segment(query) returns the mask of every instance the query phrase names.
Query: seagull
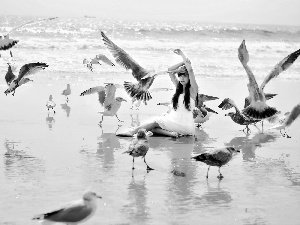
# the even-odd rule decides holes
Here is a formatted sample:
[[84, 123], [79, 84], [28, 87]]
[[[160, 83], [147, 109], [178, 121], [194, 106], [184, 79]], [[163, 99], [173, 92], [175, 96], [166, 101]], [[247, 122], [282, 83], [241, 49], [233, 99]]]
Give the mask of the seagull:
[[38, 62], [36, 63], [29, 63], [22, 66], [19, 72], [18, 78], [17, 76], [16, 78], [15, 74], [13, 74], [12, 69], [10, 64], [8, 64], [8, 70], [5, 76], [6, 83], [10, 87], [4, 92], [6, 95], [12, 92], [14, 93], [12, 95], [14, 96], [16, 88], [32, 80], [27, 77], [27, 76], [35, 74], [49, 66], [45, 63], [42, 63]]
[[207, 172], [206, 178], [208, 178], [208, 173], [211, 165], [212, 166], [218, 166], [219, 168], [219, 173], [218, 178], [222, 180], [223, 176], [220, 171], [221, 166], [222, 166], [228, 163], [232, 158], [234, 152], [241, 152], [232, 147], [225, 147], [227, 148], [218, 149], [214, 149], [206, 152], [194, 157], [191, 158], [197, 160], [195, 161], [200, 161], [205, 163], [205, 164], [209, 165]]
[[167, 71], [157, 72], [151, 70], [147, 70], [142, 67], [128, 54], [121, 48], [115, 44], [101, 31], [102, 38], [106, 46], [115, 58], [116, 62], [127, 70], [131, 70], [133, 77], [138, 81], [135, 83], [124, 81], [124, 87], [127, 93], [133, 98], [144, 101], [145, 106], [152, 97], [149, 90], [156, 76], [162, 74], [167, 73]]
[[[209, 120], [210, 116], [214, 113], [210, 112], [207, 112], [205, 108], [201, 108], [201, 110], [197, 108], [196, 107], [193, 111], [193, 114], [194, 122], [196, 125], [196, 127], [200, 127], [202, 123], [203, 123]], [[206, 113], [201, 113], [204, 111]]]
[[19, 42], [19, 40], [11, 39], [9, 36], [9, 34], [18, 29], [26, 25], [36, 23], [45, 21], [50, 20], [56, 19], [58, 17], [51, 17], [53, 18], [48, 18], [44, 19], [34, 20], [26, 22], [11, 29], [6, 35], [0, 36], [0, 50], [7, 50], [11, 48]]
[[70, 84], [67, 84], [67, 87], [64, 91], [63, 89], [62, 95], [65, 95], [66, 97], [66, 101], [68, 102], [69, 101], [68, 97], [71, 93], [71, 91]]
[[196, 106], [199, 110], [204, 104], [204, 102], [214, 100], [219, 99], [218, 97], [210, 96], [209, 95], [201, 94], [197, 93], [196, 102]]
[[97, 55], [93, 58], [89, 60], [85, 58], [83, 61], [83, 65], [84, 63], [90, 71], [91, 70], [93, 73], [93, 69], [92, 65], [94, 64], [98, 64], [101, 65], [100, 61], [101, 61], [111, 66], [115, 66], [115, 64], [109, 59], [104, 55], [103, 54], [99, 54]]
[[81, 222], [84, 222], [94, 215], [95, 211], [96, 211], [97, 205], [96, 198], [102, 198], [95, 193], [90, 191], [89, 191], [85, 193], [84, 192], [83, 199], [73, 202], [62, 208], [48, 213], [38, 215], [32, 218], [34, 220], [43, 220], [49, 222], [58, 222], [68, 224], [77, 224]]
[[272, 79], [278, 76], [282, 72], [288, 69], [298, 57], [300, 54], [300, 49], [290, 54], [278, 63], [273, 69], [265, 78], [260, 87], [258, 85], [254, 76], [252, 72], [247, 64], [249, 61], [249, 55], [245, 43], [244, 39], [238, 49], [238, 57], [244, 68], [248, 76], [249, 80], [248, 88], [249, 94], [251, 100], [249, 106], [241, 111], [246, 115], [254, 119], [264, 119], [272, 116], [276, 114], [277, 110], [273, 107], [268, 106], [266, 103], [266, 98], [264, 92], [264, 88], [267, 83]]
[[127, 102], [124, 98], [120, 97], [115, 97], [116, 88], [119, 87], [123, 87], [116, 84], [111, 83], [107, 83], [105, 87], [103, 86], [99, 86], [93, 87], [81, 93], [80, 96], [83, 96], [92, 94], [97, 93], [99, 102], [103, 107], [104, 105], [105, 111], [100, 113], [102, 113], [102, 118], [99, 124], [101, 127], [103, 120], [103, 116], [116, 116], [119, 122], [123, 122], [118, 118], [117, 113], [123, 101]]
[[[268, 129], [275, 129], [280, 130], [281, 135], [284, 137], [291, 138], [287, 133], [286, 134], [285, 128], [291, 126], [292, 123], [299, 117], [300, 113], [300, 103], [293, 107], [293, 108], [291, 112], [285, 114], [285, 118], [281, 120], [275, 125]], [[281, 130], [284, 130], [284, 133], [281, 132]]]
[[46, 106], [48, 110], [49, 113], [49, 109], [52, 109], [55, 114], [54, 106], [55, 108], [56, 104], [53, 100], [53, 98], [51, 94], [49, 97], [49, 100], [47, 101]]
[[123, 153], [123, 154], [127, 153], [133, 157], [133, 165], [132, 170], [134, 170], [134, 158], [136, 157], [140, 157], [144, 158], [144, 161], [147, 166], [147, 171], [150, 170], [154, 170], [150, 167], [149, 167], [145, 160], [145, 157], [149, 148], [148, 137], [153, 135], [154, 134], [150, 131], [146, 131], [146, 129], [139, 129], [137, 133], [137, 134], [134, 135], [135, 138], [134, 138], [129, 146], [129, 149]]

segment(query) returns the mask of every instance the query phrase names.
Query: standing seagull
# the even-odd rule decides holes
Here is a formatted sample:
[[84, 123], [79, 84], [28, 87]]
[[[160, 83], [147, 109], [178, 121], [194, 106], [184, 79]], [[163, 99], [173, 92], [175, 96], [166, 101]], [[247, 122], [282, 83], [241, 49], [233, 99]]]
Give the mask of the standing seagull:
[[9, 88], [4, 92], [6, 95], [12, 92], [14, 93], [12, 95], [16, 94], [15, 93], [16, 88], [17, 88], [23, 84], [24, 84], [32, 80], [27, 77], [28, 76], [36, 73], [44, 69], [49, 66], [45, 63], [42, 63], [38, 62], [36, 63], [31, 63], [23, 65], [20, 70], [19, 73], [18, 77], [17, 77], [13, 74], [12, 69], [10, 64], [8, 64], [8, 70], [6, 74], [5, 79]]
[[32, 220], [43, 220], [49, 222], [58, 222], [68, 224], [77, 224], [83, 222], [84, 222], [94, 215], [95, 212], [97, 208], [96, 198], [102, 198], [95, 193], [91, 191], [87, 192], [83, 195], [83, 199], [77, 201], [69, 204], [65, 207], [55, 211], [35, 216]]
[[99, 124], [101, 127], [103, 120], [103, 116], [116, 116], [119, 122], [123, 122], [118, 118], [117, 114], [117, 110], [118, 111], [121, 105], [122, 101], [127, 101], [121, 97], [115, 97], [116, 88], [120, 86], [110, 83], [108, 83], [105, 87], [101, 86], [99, 86], [93, 87], [81, 93], [80, 96], [88, 95], [96, 93], [98, 94], [98, 98], [99, 102], [103, 107], [104, 104], [105, 111], [100, 113], [102, 113], [102, 118]]
[[[290, 113], [288, 113], [284, 119], [279, 121], [278, 124], [275, 125], [268, 129], [275, 129], [280, 130], [281, 135], [284, 137], [291, 138], [287, 133], [286, 134], [285, 128], [291, 126], [292, 123], [299, 117], [300, 113], [300, 103], [295, 106], [294, 107]], [[282, 128], [284, 131], [284, 133], [281, 132]]]
[[227, 147], [224, 149], [214, 149], [206, 152], [194, 157], [191, 158], [197, 160], [195, 161], [200, 161], [205, 163], [205, 164], [209, 165], [207, 172], [206, 178], [208, 178], [208, 173], [211, 165], [212, 166], [218, 166], [219, 168], [219, 174], [218, 178], [222, 180], [223, 176], [220, 171], [221, 166], [222, 166], [228, 163], [232, 158], [234, 152], [241, 152], [232, 147]]
[[167, 72], [168, 71], [156, 72], [152, 70], [151, 71], [147, 70], [142, 67], [128, 54], [121, 48], [116, 45], [101, 31], [102, 38], [105, 44], [114, 57], [117, 63], [123, 67], [127, 70], [131, 70], [133, 77], [139, 82], [135, 83], [124, 81], [124, 87], [127, 93], [133, 98], [137, 100], [142, 100], [146, 104], [152, 97], [149, 90], [156, 76]]
[[53, 18], [48, 18], [44, 19], [34, 20], [27, 22], [26, 22], [11, 29], [6, 35], [2, 36], [0, 36], [0, 50], [6, 50], [11, 48], [19, 42], [19, 40], [10, 39], [9, 36], [9, 34], [15, 30], [16, 30], [23, 26], [30, 24], [41, 22], [45, 21], [50, 20], [56, 19], [58, 17], [51, 17]]
[[116, 65], [109, 59], [104, 55], [103, 54], [99, 54], [97, 55], [93, 58], [89, 60], [85, 58], [83, 61], [83, 65], [84, 63], [87, 67], [89, 69], [93, 72], [93, 68], [92, 66], [93, 64], [97, 64], [101, 65], [100, 61], [101, 61], [107, 64], [107, 65], [114, 66]]
[[136, 157], [140, 157], [144, 158], [144, 161], [147, 166], [147, 170], [154, 170], [150, 167], [149, 167], [145, 160], [145, 157], [149, 148], [148, 137], [153, 135], [154, 134], [150, 131], [146, 131], [146, 129], [139, 129], [136, 135], [136, 138], [134, 138], [129, 146], [129, 149], [123, 153], [123, 154], [127, 153], [133, 157], [133, 165], [132, 170], [134, 170], [134, 158]]
[[259, 87], [254, 76], [252, 72], [247, 64], [249, 61], [249, 55], [245, 43], [244, 39], [238, 49], [238, 57], [244, 68], [248, 76], [249, 80], [248, 88], [249, 92], [250, 101], [250, 105], [241, 111], [246, 115], [254, 119], [264, 119], [270, 117], [274, 115], [278, 112], [274, 107], [271, 107], [266, 104], [266, 98], [264, 92], [264, 88], [267, 83], [273, 78], [277, 77], [280, 73], [288, 69], [298, 57], [300, 54], [300, 49], [292, 53], [279, 62], [273, 69], [266, 77], [263, 82]]
[[48, 110], [49, 113], [49, 109], [52, 109], [55, 114], [54, 106], [55, 108], [56, 104], [53, 100], [53, 98], [51, 94], [49, 97], [49, 100], [47, 101], [46, 106]]
[[66, 97], [66, 101], [68, 102], [69, 101], [68, 97], [71, 93], [71, 91], [70, 84], [67, 84], [67, 87], [64, 91], [63, 89], [62, 95], [65, 95]]

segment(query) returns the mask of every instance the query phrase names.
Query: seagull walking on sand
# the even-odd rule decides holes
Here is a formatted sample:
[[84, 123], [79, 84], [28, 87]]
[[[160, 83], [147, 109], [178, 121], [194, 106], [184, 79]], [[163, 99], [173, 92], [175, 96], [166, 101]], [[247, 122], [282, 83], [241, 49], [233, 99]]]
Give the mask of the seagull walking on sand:
[[195, 161], [200, 161], [205, 163], [205, 164], [209, 165], [207, 172], [206, 178], [208, 178], [208, 174], [209, 172], [210, 166], [215, 166], [219, 167], [219, 173], [218, 178], [222, 180], [223, 176], [220, 171], [220, 168], [224, 165], [226, 164], [232, 159], [233, 153], [237, 152], [241, 152], [232, 147], [225, 147], [227, 148], [218, 149], [214, 149], [206, 152], [194, 157], [191, 158], [197, 160]]
[[103, 116], [116, 116], [119, 122], [123, 122], [118, 118], [117, 113], [123, 101], [127, 102], [124, 98], [120, 97], [115, 97], [115, 94], [117, 87], [123, 87], [116, 84], [108, 83], [107, 83], [105, 87], [103, 86], [99, 86], [93, 87], [81, 93], [80, 96], [83, 96], [97, 93], [98, 95], [98, 100], [101, 105], [104, 106], [105, 110], [104, 112], [100, 112], [102, 115], [101, 121], [99, 123], [100, 127], [102, 124], [103, 120]]
[[124, 87], [127, 93], [133, 98], [143, 101], [145, 106], [152, 97], [149, 91], [149, 89], [153, 83], [154, 80], [157, 75], [168, 73], [166, 72], [168, 71], [156, 72], [153, 70], [146, 70], [141, 66], [128, 54], [121, 48], [115, 44], [101, 31], [102, 38], [104, 43], [115, 59], [116, 62], [127, 70], [131, 70], [133, 77], [138, 81], [135, 83], [124, 81]]
[[[268, 129], [275, 129], [280, 130], [281, 135], [284, 137], [291, 138], [287, 133], [286, 134], [285, 128], [291, 126], [292, 123], [299, 117], [300, 113], [300, 103], [293, 107], [293, 108], [291, 112], [285, 114], [285, 118], [281, 120], [275, 125]], [[282, 133], [282, 130], [284, 130], [284, 133]]]
[[238, 49], [238, 57], [244, 68], [246, 72], [249, 79], [248, 89], [249, 91], [250, 103], [251, 104], [241, 111], [242, 113], [254, 119], [264, 119], [270, 117], [274, 115], [278, 112], [274, 107], [271, 107], [266, 104], [266, 98], [264, 92], [264, 88], [268, 82], [272, 79], [276, 77], [282, 72], [288, 69], [298, 57], [300, 54], [300, 49], [292, 53], [279, 62], [273, 69], [265, 78], [261, 85], [259, 87], [254, 76], [252, 72], [247, 64], [249, 61], [249, 55], [245, 43], [244, 39]]
[[55, 108], [56, 104], [53, 100], [53, 98], [51, 94], [49, 97], [49, 100], [47, 101], [46, 106], [48, 110], [49, 113], [49, 109], [52, 109], [55, 114], [54, 106]]
[[133, 163], [132, 170], [134, 170], [134, 158], [136, 157], [140, 157], [144, 158], [144, 162], [147, 166], [147, 171], [152, 170], [154, 169], [150, 167], [149, 167], [147, 163], [146, 162], [145, 157], [149, 149], [148, 137], [153, 135], [154, 134], [150, 131], [146, 131], [146, 129], [139, 129], [137, 133], [137, 134], [134, 135], [134, 138], [129, 146], [129, 149], [122, 154], [124, 154], [126, 153], [132, 156], [133, 158]]
[[71, 91], [70, 84], [67, 84], [67, 87], [64, 91], [63, 89], [62, 95], [65, 95], [66, 96], [66, 100], [68, 103], [69, 99], [68, 96], [71, 95]]
[[11, 48], [19, 42], [19, 40], [11, 39], [9, 36], [9, 34], [18, 29], [26, 25], [41, 22], [55, 19], [58, 17], [51, 17], [53, 18], [49, 18], [36, 20], [29, 21], [19, 25], [11, 29], [6, 35], [0, 36], [0, 50], [6, 50]]
[[39, 72], [40, 71], [45, 69], [45, 68], [49, 66], [45, 63], [42, 63], [39, 62], [35, 63], [29, 63], [22, 66], [19, 72], [18, 78], [12, 71], [12, 69], [10, 64], [8, 64], [8, 70], [5, 76], [5, 79], [8, 86], [9, 86], [7, 90], [4, 92], [6, 95], [12, 92], [13, 92], [12, 95], [14, 96], [16, 88], [32, 80], [27, 77], [30, 75], [32, 75]]
[[106, 64], [111, 66], [115, 66], [115, 64], [109, 59], [104, 55], [103, 54], [99, 54], [94, 57], [95, 58], [90, 59], [90, 60], [85, 58], [83, 61], [83, 64], [86, 65], [89, 70], [93, 72], [93, 66], [91, 65], [96, 64], [101, 65], [100, 61], [106, 63]]
[[84, 192], [83, 199], [68, 204], [67, 206], [57, 210], [47, 213], [38, 215], [34, 217], [33, 216], [33, 220], [41, 220], [49, 222], [56, 222], [68, 224], [76, 224], [81, 223], [86, 221], [93, 216], [97, 208], [97, 204], [96, 199], [101, 197], [96, 194], [96, 193], [89, 191], [85, 193]]

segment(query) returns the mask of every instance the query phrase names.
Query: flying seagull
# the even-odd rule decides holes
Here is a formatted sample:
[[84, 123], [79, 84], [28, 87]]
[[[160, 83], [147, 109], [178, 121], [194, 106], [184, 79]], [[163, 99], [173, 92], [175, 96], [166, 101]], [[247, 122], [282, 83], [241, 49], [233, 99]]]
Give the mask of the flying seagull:
[[267, 83], [273, 78], [277, 77], [280, 73], [288, 69], [298, 57], [300, 54], [300, 49], [292, 53], [279, 62], [273, 69], [265, 78], [261, 85], [259, 87], [254, 76], [251, 70], [247, 64], [249, 61], [249, 55], [245, 43], [244, 39], [238, 49], [238, 57], [244, 68], [246, 72], [249, 79], [248, 89], [249, 93], [250, 101], [250, 105], [241, 111], [246, 115], [254, 119], [264, 119], [270, 117], [274, 115], [278, 112], [274, 107], [271, 107], [266, 104], [266, 98], [264, 92], [264, 88]]
[[0, 36], [0, 50], [6, 50], [11, 48], [19, 42], [19, 40], [11, 39], [9, 36], [9, 34], [18, 29], [26, 25], [41, 22], [55, 19], [58, 17], [53, 17], [49, 18], [43, 19], [29, 21], [19, 25], [11, 29], [6, 35]]
[[115, 64], [109, 59], [104, 55], [103, 54], [99, 54], [94, 57], [95, 58], [90, 59], [86, 59], [86, 57], [83, 61], [83, 64], [87, 66], [87, 68], [93, 72], [93, 66], [91, 65], [96, 64], [97, 64], [101, 65], [100, 61], [101, 62], [107, 63], [106, 64], [111, 66], [115, 66]]
[[[167, 72], [168, 71], [156, 72], [153, 70], [147, 70], [142, 67], [128, 54], [121, 48], [115, 44], [101, 31], [102, 38], [104, 43], [115, 59], [116, 62], [127, 70], [131, 70], [133, 77], [138, 81], [135, 83], [124, 81], [124, 87], [126, 91], [131, 97], [136, 99], [141, 100], [146, 104], [152, 97], [149, 90], [156, 76]], [[144, 80], [143, 78], [147, 76]]]
[[[300, 103], [293, 107], [293, 108], [291, 112], [286, 114], [285, 118], [279, 121], [278, 124], [275, 125], [268, 129], [275, 129], [280, 130], [281, 135], [284, 137], [291, 138], [287, 133], [286, 134], [285, 128], [291, 126], [292, 123], [299, 117], [300, 113]], [[281, 130], [284, 130], [284, 133], [281, 132]]]
[[99, 124], [101, 127], [103, 120], [103, 116], [116, 116], [119, 122], [123, 122], [118, 118], [117, 114], [117, 110], [118, 111], [121, 105], [122, 101], [126, 101], [124, 98], [120, 97], [115, 97], [116, 88], [119, 87], [123, 87], [116, 84], [108, 83], [107, 82], [106, 86], [99, 86], [93, 87], [81, 93], [80, 96], [83, 96], [97, 93], [98, 95], [98, 100], [101, 105], [105, 107], [105, 111], [100, 113], [102, 113], [102, 118]]
[[134, 135], [135, 137], [132, 141], [130, 145], [129, 144], [129, 149], [123, 153], [123, 154], [127, 153], [133, 157], [133, 163], [132, 170], [134, 170], [134, 158], [136, 157], [140, 157], [144, 158], [144, 161], [147, 166], [147, 170], [153, 170], [146, 162], [145, 157], [149, 149], [148, 137], [153, 135], [154, 134], [150, 131], [146, 131], [146, 129], [139, 129], [137, 133], [137, 134]]
[[222, 166], [228, 163], [232, 158], [234, 152], [241, 152], [232, 147], [225, 147], [227, 148], [218, 149], [214, 149], [206, 152], [194, 157], [191, 158], [197, 160], [195, 161], [200, 161], [205, 163], [205, 164], [209, 165], [207, 172], [206, 178], [208, 178], [208, 174], [210, 167], [211, 166], [215, 166], [219, 167], [219, 174], [218, 178], [222, 180], [223, 176], [220, 171], [221, 166]]
[[10, 64], [8, 64], [8, 70], [5, 77], [6, 82], [9, 87], [4, 93], [7, 95], [8, 94], [12, 92], [14, 93], [12, 95], [16, 94], [15, 93], [16, 88], [32, 80], [27, 77], [27, 76], [32, 75], [39, 72], [49, 66], [45, 63], [42, 63], [38, 62], [36, 63], [29, 63], [22, 66], [19, 72], [19, 74], [17, 78], [15, 74], [13, 74]]
[[101, 197], [96, 194], [96, 193], [89, 191], [83, 195], [83, 199], [73, 202], [62, 208], [48, 213], [38, 215], [32, 218], [34, 220], [41, 220], [49, 222], [58, 222], [68, 224], [76, 224], [87, 221], [89, 218], [93, 216], [97, 208], [97, 204], [96, 199]]

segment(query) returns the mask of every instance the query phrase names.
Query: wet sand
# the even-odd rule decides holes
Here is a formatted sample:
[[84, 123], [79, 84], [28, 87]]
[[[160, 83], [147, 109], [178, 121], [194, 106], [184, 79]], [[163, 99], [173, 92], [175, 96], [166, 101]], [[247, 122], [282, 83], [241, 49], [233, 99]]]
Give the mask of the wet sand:
[[[196, 136], [178, 138], [150, 137], [150, 149], [146, 157], [148, 165], [156, 170], [147, 173], [142, 159], [136, 159], [136, 171], [131, 171], [132, 157], [122, 154], [128, 147], [132, 138], [116, 137], [114, 133], [131, 126], [135, 126], [152, 117], [164, 114], [168, 109], [155, 104], [169, 100], [174, 92], [153, 93], [153, 98], [147, 106], [141, 105], [140, 110], [130, 110], [131, 102], [124, 90], [118, 88], [116, 96], [125, 97], [128, 102], [123, 103], [118, 113], [119, 118], [125, 122], [118, 122], [116, 117], [104, 117], [103, 125], [99, 128], [100, 113], [103, 109], [97, 101], [97, 96], [78, 96], [81, 92], [95, 85], [100, 85], [108, 80], [122, 85], [124, 79], [133, 80], [129, 75], [113, 78], [102, 76], [98, 78], [80, 80], [70, 77], [56, 80], [57, 74], [45, 74], [36, 77], [34, 82], [17, 89], [15, 96], [0, 95], [1, 108], [0, 113], [0, 154], [3, 159], [0, 165], [0, 223], [9, 224], [35, 224], [31, 219], [34, 215], [54, 210], [68, 202], [81, 197], [84, 190], [91, 189], [103, 197], [98, 203], [96, 214], [84, 224], [260, 224], [295, 224], [299, 223], [300, 195], [300, 172], [299, 161], [300, 119], [296, 120], [287, 131], [291, 138], [282, 137], [278, 130], [267, 130], [272, 125], [265, 122], [265, 128], [263, 133], [251, 125], [251, 133], [247, 134], [241, 131], [244, 127], [236, 124], [223, 114], [233, 110], [223, 111], [217, 107], [225, 97], [232, 98], [241, 109], [247, 92], [247, 79], [231, 80], [197, 79], [201, 93], [216, 96], [219, 100], [207, 102], [207, 106], [217, 111], [201, 128], [196, 128]], [[264, 89], [268, 93], [279, 94], [267, 103], [283, 112], [290, 111], [292, 107], [300, 102], [300, 81], [275, 79]], [[205, 177], [208, 166], [202, 163], [193, 161], [191, 157], [213, 148], [220, 148], [231, 145], [242, 151], [227, 165], [221, 169], [225, 179], [218, 181], [218, 169], [213, 166], [210, 170], [210, 176], [207, 181]], [[154, 83], [153, 87], [173, 87], [168, 77], [159, 77]], [[48, 113], [45, 104], [51, 93], [56, 103], [56, 113]], [[61, 92], [66, 88], [67, 83], [71, 84], [72, 93], [67, 103]], [[174, 169], [186, 173], [186, 177], [174, 176], [170, 171]], [[0, 86], [2, 93], [7, 88], [2, 80]]]

